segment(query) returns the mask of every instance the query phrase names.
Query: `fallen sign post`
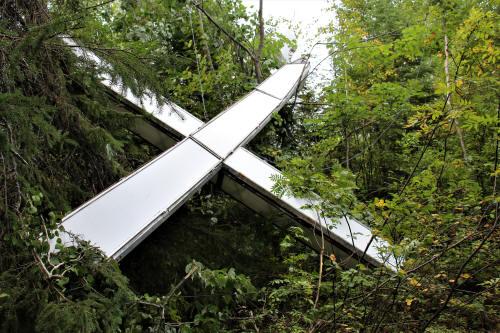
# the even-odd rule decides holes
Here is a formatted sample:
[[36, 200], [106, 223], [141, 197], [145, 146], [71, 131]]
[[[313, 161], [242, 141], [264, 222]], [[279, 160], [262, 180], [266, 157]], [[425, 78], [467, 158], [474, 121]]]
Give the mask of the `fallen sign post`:
[[[387, 246], [386, 242], [378, 238], [370, 244], [371, 230], [355, 220], [347, 217], [335, 222], [323, 217], [315, 210], [305, 207], [312, 202], [289, 195], [279, 198], [271, 192], [272, 184], [271, 175], [281, 175], [278, 170], [242, 147], [262, 129], [275, 111], [279, 110], [297, 90], [308, 69], [308, 63], [297, 62], [284, 66], [242, 99], [206, 124], [173, 103], [157, 101], [153, 94], [138, 98], [128, 89], [104, 74], [100, 82], [115, 94], [126, 105], [154, 116], [153, 123], [141, 120], [132, 130], [153, 144], [163, 149], [175, 145], [155, 159], [75, 210], [63, 219], [63, 226], [68, 233], [62, 237], [65, 243], [73, 243], [72, 237], [77, 236], [102, 249], [105, 254], [118, 260], [122, 258], [164, 221], [206, 182], [216, 178], [222, 189], [258, 213], [277, 217], [278, 225], [285, 227], [293, 222], [308, 226], [312, 247], [318, 247], [318, 233], [323, 233], [332, 252], [356, 262], [367, 249], [362, 260], [376, 266], [385, 265], [393, 269], [396, 264], [394, 257], [378, 251]], [[77, 55], [101, 64], [101, 60], [92, 53], [81, 48], [70, 39], [65, 39]], [[183, 137], [182, 142], [174, 143]]]

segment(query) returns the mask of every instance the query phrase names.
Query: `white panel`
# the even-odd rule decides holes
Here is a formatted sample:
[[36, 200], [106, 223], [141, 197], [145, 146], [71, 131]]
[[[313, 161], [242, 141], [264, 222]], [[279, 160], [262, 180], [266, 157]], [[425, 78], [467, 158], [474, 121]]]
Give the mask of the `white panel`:
[[112, 256], [134, 237], [150, 227], [151, 222], [175, 207], [177, 203], [196, 190], [212, 171], [218, 167], [221, 161], [190, 139], [186, 139], [161, 155], [140, 169], [77, 209], [63, 220], [63, 225], [66, 230], [101, 248], [107, 256]]
[[[343, 240], [348, 244], [352, 244], [354, 239], [354, 244], [357, 253], [363, 253], [372, 235], [370, 229], [350, 217], [347, 221], [344, 217], [335, 223], [329, 219], [320, 218], [315, 210], [304, 208], [304, 206], [318, 203], [318, 201], [311, 201], [286, 195], [281, 198], [277, 198], [301, 214], [306, 216], [322, 226], [325, 233], [331, 232], [334, 236]], [[266, 191], [271, 192], [274, 182], [271, 178], [272, 175], [281, 175], [280, 171], [270, 165], [244, 148], [239, 148], [223, 162], [230, 168], [235, 171], [236, 176], [241, 175], [249, 180], [254, 184]], [[379, 262], [384, 262], [379, 253], [379, 248], [387, 246], [387, 243], [379, 239], [375, 239], [370, 245], [366, 254]], [[387, 260], [390, 265], [395, 266], [394, 257]], [[351, 231], [353, 236], [351, 238]]]
[[285, 101], [293, 94], [306, 67], [306, 64], [287, 64], [267, 79], [252, 92], [237, 103], [217, 116], [194, 134], [194, 138], [223, 158], [227, 157], [229, 154], [239, 146], [247, 142], [256, 134], [258, 130], [264, 126], [270, 118], [271, 114], [282, 106]]
[[257, 91], [253, 91], [238, 102], [225, 111], [194, 134], [194, 138], [208, 147], [220, 156], [224, 158], [241, 144], [251, 137], [255, 130], [264, 124], [264, 123], [270, 116], [275, 109], [280, 105], [281, 101], [277, 99]]
[[[100, 78], [101, 83], [119, 95], [138, 107], [153, 115], [168, 126], [184, 136], [187, 136], [195, 131], [204, 124], [203, 122], [178, 106], [171, 102], [166, 101], [159, 103], [153, 93], [146, 91], [143, 97], [139, 97], [132, 93], [132, 91], [124, 86], [120, 78], [116, 78], [112, 80], [109, 74], [103, 73]], [[92, 52], [81, 47], [72, 39], [68, 37], [62, 37], [63, 42], [69, 46], [75, 55], [79, 57], [93, 62], [105, 68], [111, 68], [111, 65], [107, 63]]]
[[121, 82], [112, 82], [109, 78], [101, 79], [101, 83], [102, 83], [119, 95], [123, 97], [133, 104], [151, 114], [171, 128], [184, 136], [188, 136], [199, 128], [204, 124], [203, 122], [175, 104], [169, 101], [159, 102], [152, 92], [148, 91], [140, 98], [133, 94], [129, 88], [123, 88]]
[[101, 66], [105, 65], [99, 57], [92, 52], [91, 52], [80, 47], [72, 38], [63, 36], [61, 39], [64, 43], [70, 47], [73, 53], [78, 57], [86, 59], [91, 61]]
[[290, 95], [290, 91], [298, 84], [299, 79], [305, 70], [305, 64], [287, 64], [281, 68], [257, 87], [258, 89], [274, 96], [280, 99], [283, 99]]

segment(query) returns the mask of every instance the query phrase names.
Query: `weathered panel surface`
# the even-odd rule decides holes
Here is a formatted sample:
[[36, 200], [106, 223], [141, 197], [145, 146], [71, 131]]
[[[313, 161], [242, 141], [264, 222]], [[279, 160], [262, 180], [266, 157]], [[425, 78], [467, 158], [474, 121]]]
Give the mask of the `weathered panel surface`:
[[64, 228], [71, 233], [89, 241], [103, 250], [108, 256], [115, 257], [122, 252], [139, 237], [167, 217], [205, 182], [220, 165], [220, 160], [190, 139], [186, 139], [161, 155], [132, 174], [75, 210], [63, 220]]

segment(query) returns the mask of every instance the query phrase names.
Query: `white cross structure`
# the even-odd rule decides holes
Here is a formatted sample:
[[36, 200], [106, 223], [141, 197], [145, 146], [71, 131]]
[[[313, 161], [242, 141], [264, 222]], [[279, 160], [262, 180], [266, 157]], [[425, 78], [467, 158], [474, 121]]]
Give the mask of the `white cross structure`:
[[[262, 216], [273, 216], [272, 220], [281, 228], [299, 224], [304, 226], [312, 246], [320, 248], [322, 233], [326, 241], [327, 249], [349, 265], [357, 262], [362, 256], [363, 262], [376, 266], [385, 265], [393, 270], [396, 266], [396, 259], [380, 250], [387, 247], [387, 242], [378, 238], [371, 241], [372, 234], [370, 229], [354, 219], [346, 217], [334, 222], [310, 208], [311, 201], [288, 195], [279, 197], [270, 192], [273, 184], [270, 176], [282, 173], [243, 147], [269, 122], [273, 113], [280, 109], [297, 90], [308, 72], [309, 65], [301, 61], [285, 65], [236, 103], [205, 123], [173, 103], [162, 103], [151, 94], [139, 97], [107, 75], [100, 76], [100, 81], [125, 109], [155, 116], [138, 120], [131, 130], [152, 144], [166, 151], [139, 169], [71, 212], [61, 221], [67, 233], [60, 236], [66, 245], [74, 244], [74, 237], [85, 240], [98, 247], [109, 257], [120, 260], [168, 218], [196, 192], [205, 184], [211, 180], [219, 184], [221, 189]], [[69, 37], [62, 37], [63, 41], [72, 48], [77, 56], [101, 65], [106, 64], [94, 54], [82, 48]]]

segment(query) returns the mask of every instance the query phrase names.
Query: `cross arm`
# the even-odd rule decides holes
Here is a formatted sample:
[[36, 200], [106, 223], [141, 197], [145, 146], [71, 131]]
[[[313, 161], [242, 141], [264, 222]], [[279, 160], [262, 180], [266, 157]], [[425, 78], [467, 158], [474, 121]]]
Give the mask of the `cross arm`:
[[[221, 184], [223, 190], [263, 215], [285, 215], [314, 231], [308, 235], [309, 245], [319, 250], [322, 246], [321, 233], [326, 238], [326, 252], [335, 253], [338, 258], [345, 261], [348, 266], [357, 262], [367, 248], [363, 261], [378, 267], [382, 263], [391, 268], [395, 268], [397, 264], [393, 256], [384, 254], [384, 249], [388, 244], [379, 237], [369, 244], [372, 234], [370, 229], [358, 221], [348, 216], [334, 220], [323, 216], [317, 211], [308, 207], [320, 204], [321, 200], [319, 197], [309, 200], [296, 197], [290, 194], [286, 194], [281, 197], [276, 196], [272, 191], [273, 184], [272, 176], [282, 176], [281, 172], [244, 148], [239, 148], [223, 163], [226, 174]], [[280, 222], [286, 226], [289, 225], [285, 222]]]

